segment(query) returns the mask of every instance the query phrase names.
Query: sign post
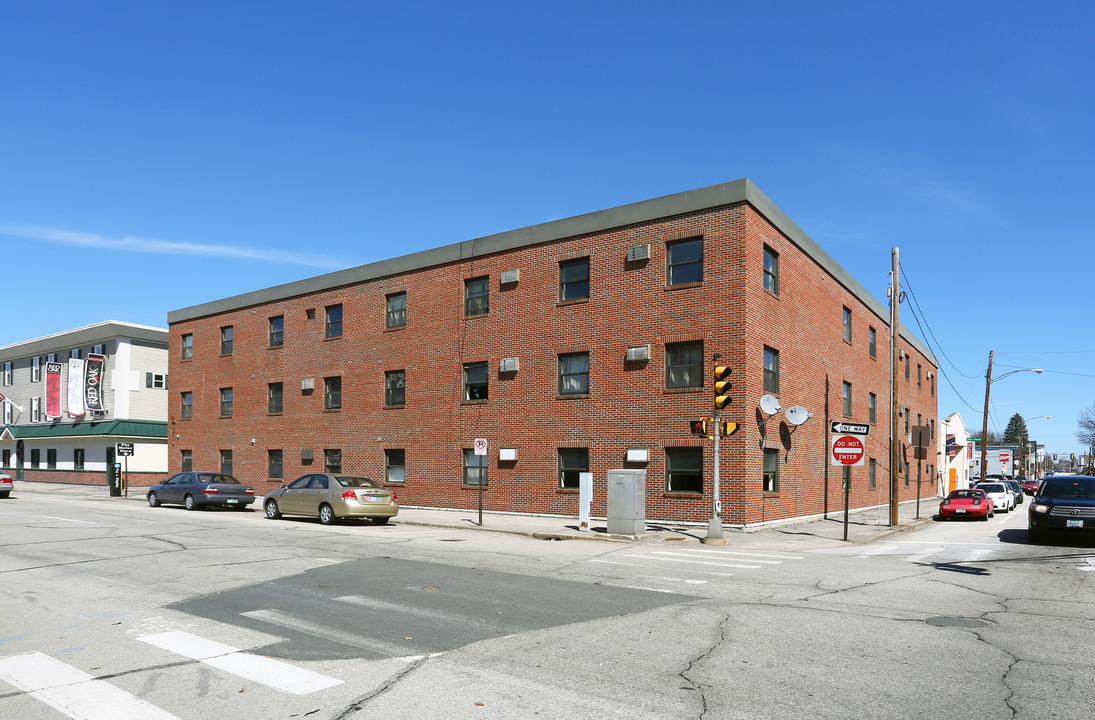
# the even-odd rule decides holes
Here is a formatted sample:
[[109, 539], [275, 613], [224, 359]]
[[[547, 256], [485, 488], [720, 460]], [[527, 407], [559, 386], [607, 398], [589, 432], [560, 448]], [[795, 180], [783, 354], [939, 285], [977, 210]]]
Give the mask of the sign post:
[[118, 442], [116, 445], [116, 452], [117, 456], [125, 458], [122, 485], [125, 497], [128, 497], [128, 458], [134, 454], [134, 443], [130, 442]]
[[912, 428], [912, 443], [915, 449], [914, 455], [918, 462], [917, 485], [917, 505], [916, 518], [920, 519], [920, 506], [922, 461], [927, 455], [927, 448], [929, 447], [931, 438], [931, 426], [919, 425]]
[[476, 438], [474, 441], [474, 454], [479, 457], [478, 498], [478, 523], [481, 528], [483, 525], [483, 490], [485, 471], [484, 463], [488, 448], [488, 441], [484, 438]]
[[[869, 426], [852, 423], [832, 422], [831, 427], [832, 434], [831, 455], [831, 464], [844, 467], [855, 466], [865, 465], [865, 445], [864, 441], [866, 434], [848, 434], [862, 429], [869, 431]], [[844, 499], [844, 540], [847, 542], [848, 536], [850, 486], [850, 474], [849, 479], [843, 483]]]

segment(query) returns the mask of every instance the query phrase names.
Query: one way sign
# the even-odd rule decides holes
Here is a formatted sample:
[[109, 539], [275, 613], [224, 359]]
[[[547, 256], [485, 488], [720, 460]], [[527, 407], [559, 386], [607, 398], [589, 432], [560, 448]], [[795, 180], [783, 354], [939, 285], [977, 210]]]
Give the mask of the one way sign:
[[833, 421], [831, 424], [831, 434], [847, 434], [865, 436], [869, 435], [870, 425], [862, 423], [854, 423], [838, 421]]

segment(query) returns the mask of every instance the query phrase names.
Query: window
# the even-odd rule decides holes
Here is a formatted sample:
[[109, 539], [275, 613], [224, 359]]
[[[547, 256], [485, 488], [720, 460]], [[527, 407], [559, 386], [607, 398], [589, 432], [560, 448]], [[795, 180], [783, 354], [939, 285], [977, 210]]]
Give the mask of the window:
[[81, 448], [76, 448], [73, 452], [73, 469], [77, 471], [83, 471], [85, 468], [85, 450]]
[[181, 360], [185, 361], [187, 360], [191, 360], [193, 356], [193, 334], [185, 334], [181, 336]]
[[220, 417], [231, 417], [233, 413], [233, 388], [220, 388]]
[[702, 466], [703, 460], [702, 447], [682, 447], [676, 448], [666, 447], [666, 488], [668, 492], [703, 493]]
[[342, 385], [340, 376], [324, 377], [324, 410], [336, 410], [341, 409], [341, 389]]
[[[473, 449], [463, 449], [463, 484], [467, 486], [484, 486], [488, 485], [487, 470], [485, 460], [485, 456], [476, 456]], [[481, 458], [483, 462], [482, 468], [480, 465]]]
[[589, 461], [588, 448], [558, 448], [559, 488], [579, 488], [579, 473], [589, 472]]
[[93, 347], [93, 353], [98, 354], [104, 354], [104, 344], [94, 344]]
[[779, 255], [765, 244], [764, 249], [764, 271], [763, 280], [765, 289], [777, 295], [779, 294]]
[[47, 469], [56, 469], [57, 463], [57, 449], [47, 449], [46, 453], [46, 457]]
[[30, 420], [33, 424], [39, 422], [41, 418], [41, 412], [40, 407], [41, 401], [41, 397], [32, 397], [30, 404]]
[[40, 356], [35, 356], [31, 358], [31, 382], [39, 382], [41, 378], [41, 360]]
[[3, 386], [11, 386], [13, 383], [13, 366], [11, 361], [6, 361], [3, 366]]
[[324, 471], [328, 473], [342, 473], [342, 453], [341, 449], [324, 449]]
[[406, 302], [407, 296], [405, 292], [390, 294], [386, 298], [386, 321], [385, 328], [391, 328], [404, 327], [406, 324]]
[[385, 449], [385, 483], [405, 484], [405, 450], [401, 449]]
[[671, 343], [666, 345], [666, 389], [695, 388], [702, 388], [704, 384], [704, 354], [702, 341]]
[[30, 451], [31, 465], [31, 469], [39, 469], [41, 464], [40, 457], [40, 449], [33, 449]]
[[590, 297], [590, 271], [589, 256], [576, 259], [560, 262], [559, 267], [559, 301], [586, 299]]
[[779, 393], [779, 351], [766, 346], [764, 348], [764, 362], [763, 383], [764, 391], [772, 393]]
[[904, 362], [905, 365], [904, 370], [904, 375], [906, 380], [910, 380], [910, 360], [908, 355], [904, 355]]
[[473, 317], [487, 314], [489, 310], [489, 277], [478, 278], [465, 280], [465, 317]]
[[918, 363], [917, 368], [917, 384], [918, 388], [922, 386], [922, 365]]
[[180, 414], [180, 419], [191, 419], [193, 416], [193, 399], [192, 392], [184, 392], [180, 394], [181, 401]]
[[484, 362], [463, 364], [464, 386], [464, 401], [483, 400], [488, 399], [488, 364]]
[[283, 383], [279, 382], [268, 383], [268, 414], [277, 414], [283, 412]]
[[904, 409], [903, 407], [904, 425], [904, 431], [907, 435], [910, 430], [910, 415], [909, 410], [906, 406]]
[[220, 471], [222, 474], [233, 475], [233, 451], [229, 449], [223, 449], [219, 451], [220, 465]]
[[275, 316], [268, 319], [269, 329], [268, 335], [269, 337], [269, 347], [279, 347], [283, 346], [284, 334], [283, 336], [284, 326], [284, 316]]
[[843, 338], [845, 341], [850, 343], [852, 340], [852, 316], [850, 308], [844, 307], [843, 310]]
[[12, 404], [7, 402], [0, 402], [3, 407], [3, 423], [7, 425], [12, 424], [12, 417], [13, 413], [12, 408]]
[[268, 478], [275, 479], [283, 478], [283, 451], [280, 449], [268, 449], [268, 469], [267, 474]]
[[385, 406], [403, 406], [405, 403], [405, 370], [396, 370], [385, 372], [385, 393], [384, 402]]
[[779, 449], [766, 448], [763, 452], [763, 492], [771, 493], [775, 493], [779, 492]]
[[233, 326], [220, 327], [220, 353], [223, 355], [230, 355], [233, 351], [233, 342], [234, 330]]
[[871, 457], [868, 462], [868, 485], [869, 489], [876, 489], [877, 485], [877, 460]]
[[560, 354], [558, 358], [558, 394], [563, 395], [584, 395], [589, 393], [589, 353], [582, 352], [578, 353]]
[[844, 381], [842, 387], [842, 411], [845, 416], [850, 416], [852, 413], [852, 386], [850, 382]]
[[667, 286], [703, 282], [703, 238], [699, 237], [667, 244]]
[[930, 393], [934, 398], [935, 394], [935, 375], [930, 373], [929, 374]]
[[191, 472], [193, 468], [193, 455], [192, 450], [180, 450], [180, 472]]
[[160, 389], [167, 389], [167, 375], [165, 374], [147, 372], [146, 375], [146, 380], [145, 385], [147, 388]]
[[869, 418], [869, 422], [873, 424], [877, 422], [877, 395], [871, 391], [868, 400]]
[[873, 359], [877, 357], [877, 330], [873, 327], [869, 327], [869, 356]]
[[340, 303], [325, 307], [325, 330], [324, 335], [325, 339], [340, 338], [343, 334], [343, 307]]
[[56, 362], [57, 360], [57, 354], [55, 353], [48, 353], [46, 357], [46, 361], [49, 362]]
[[81, 354], [81, 349], [78, 348], [70, 350], [70, 359], [80, 359], [82, 355]]

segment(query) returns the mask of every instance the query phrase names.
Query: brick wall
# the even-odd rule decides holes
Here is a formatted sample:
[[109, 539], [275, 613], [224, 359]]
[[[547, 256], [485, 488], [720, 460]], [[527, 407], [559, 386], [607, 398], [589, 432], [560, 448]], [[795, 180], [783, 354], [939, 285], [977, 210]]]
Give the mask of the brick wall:
[[[711, 415], [710, 355], [733, 367], [734, 401], [722, 417], [740, 423], [739, 433], [721, 442], [721, 487], [724, 523], [748, 524], [837, 511], [842, 505], [841, 470], [828, 464], [828, 419], [866, 421], [868, 391], [877, 393], [879, 423], [872, 428], [866, 454], [879, 460], [878, 489], [867, 489], [867, 467], [852, 468], [852, 508], [887, 502], [888, 329], [885, 323], [748, 204], [738, 204], [518, 249], [172, 324], [170, 328], [170, 473], [180, 471], [181, 449], [193, 452], [195, 469], [219, 468], [219, 449], [232, 449], [235, 474], [264, 494], [284, 481], [267, 477], [267, 449], [283, 450], [285, 481], [323, 469], [323, 449], [341, 449], [344, 472], [383, 478], [385, 448], [406, 450], [406, 484], [396, 487], [403, 505], [475, 508], [477, 489], [462, 485], [462, 452], [479, 436], [490, 441], [485, 509], [577, 516], [577, 492], [558, 488], [557, 448], [587, 446], [595, 481], [593, 516], [605, 516], [605, 473], [611, 468], [638, 467], [647, 470], [647, 518], [702, 522], [711, 515], [711, 442], [688, 434], [688, 420]], [[791, 433], [781, 413], [762, 425], [756, 404], [763, 391], [763, 347], [780, 351], [780, 404], [805, 406], [815, 416]], [[704, 388], [684, 391], [666, 390], [665, 345], [702, 339], [705, 353]], [[704, 237], [704, 280], [691, 286], [666, 287], [666, 242], [696, 236]], [[703, 447], [705, 490], [700, 494], [666, 492], [665, 447]], [[557, 393], [557, 355], [588, 351], [590, 358], [589, 396], [563, 398]], [[590, 300], [558, 302], [559, 261], [589, 255]], [[930, 419], [938, 414], [926, 381], [917, 389], [915, 367], [936, 372], [927, 359], [903, 342], [912, 359], [912, 381], [900, 383], [901, 404]], [[462, 362], [488, 361], [489, 399], [469, 402], [462, 400]], [[464, 279], [490, 277], [490, 312], [481, 317], [463, 317]], [[763, 441], [781, 448], [779, 493], [762, 493]], [[384, 408], [384, 371], [406, 370], [406, 405]], [[407, 292], [407, 325], [402, 329], [385, 330], [385, 295]], [[763, 245], [780, 253], [780, 295], [762, 289]], [[343, 336], [324, 340], [324, 307], [336, 303], [343, 304]], [[323, 378], [342, 377], [342, 408], [323, 410]], [[284, 412], [267, 414], [267, 384], [284, 383]], [[284, 346], [268, 348], [268, 320], [284, 315]], [[219, 328], [231, 324], [235, 333], [232, 355], [219, 355]], [[233, 388], [233, 416], [219, 418], [219, 389]], [[650, 361], [624, 362], [627, 347], [650, 344]], [[853, 383], [853, 413], [848, 418], [841, 412], [841, 384]], [[627, 262], [627, 247], [650, 243], [650, 260]], [[628, 447], [649, 448], [649, 463], [625, 464]], [[853, 310], [852, 343], [842, 339], [842, 307]], [[193, 360], [180, 361], [180, 336], [193, 333]], [[193, 392], [193, 419], [180, 419], [181, 392]], [[878, 359], [868, 357], [867, 326], [877, 328]], [[517, 373], [499, 373], [500, 359], [519, 357]], [[498, 463], [498, 448], [516, 448], [517, 461]], [[502, 271], [520, 269], [518, 283], [500, 285]], [[915, 497], [915, 487], [901, 484], [902, 499]], [[301, 392], [304, 378], [314, 378], [315, 391]], [[314, 461], [301, 462], [302, 449], [314, 450]]]

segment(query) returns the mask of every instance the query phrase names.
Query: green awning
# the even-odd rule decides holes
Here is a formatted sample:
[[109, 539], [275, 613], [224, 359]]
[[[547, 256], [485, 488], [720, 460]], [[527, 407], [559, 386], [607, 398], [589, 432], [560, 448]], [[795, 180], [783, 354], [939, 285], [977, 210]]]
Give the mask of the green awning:
[[114, 419], [96, 422], [64, 423], [23, 425], [7, 425], [0, 434], [0, 438], [9, 439], [61, 438], [72, 437], [106, 436], [167, 439], [167, 422], [162, 421]]

